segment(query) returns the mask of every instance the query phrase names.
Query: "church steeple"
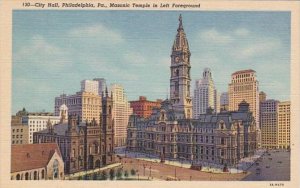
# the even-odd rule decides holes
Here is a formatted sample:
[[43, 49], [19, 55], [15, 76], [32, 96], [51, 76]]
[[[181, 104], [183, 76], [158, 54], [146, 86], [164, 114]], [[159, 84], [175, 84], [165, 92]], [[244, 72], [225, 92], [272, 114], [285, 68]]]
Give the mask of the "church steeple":
[[188, 41], [185, 34], [183, 26], [182, 16], [180, 14], [179, 19], [179, 23], [175, 40], [172, 48], [171, 57], [171, 64], [170, 93], [170, 99], [173, 106], [178, 112], [184, 113], [182, 117], [191, 118], [192, 110], [192, 106], [190, 92], [190, 84], [191, 80], [190, 75], [190, 56], [191, 54], [189, 48]]

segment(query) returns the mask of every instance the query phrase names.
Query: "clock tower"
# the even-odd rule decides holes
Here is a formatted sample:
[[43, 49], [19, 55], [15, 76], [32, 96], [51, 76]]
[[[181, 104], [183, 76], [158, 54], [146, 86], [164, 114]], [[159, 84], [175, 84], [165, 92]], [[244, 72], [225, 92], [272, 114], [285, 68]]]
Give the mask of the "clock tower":
[[170, 99], [174, 109], [175, 110], [183, 113], [184, 117], [188, 119], [192, 118], [192, 100], [190, 94], [190, 82], [191, 84], [190, 71], [191, 68], [190, 63], [190, 58], [191, 54], [189, 50], [189, 47], [185, 32], [184, 33], [181, 14], [179, 17], [179, 25], [177, 30], [177, 34], [172, 48], [171, 59], [171, 65], [170, 69], [171, 73], [170, 84]]

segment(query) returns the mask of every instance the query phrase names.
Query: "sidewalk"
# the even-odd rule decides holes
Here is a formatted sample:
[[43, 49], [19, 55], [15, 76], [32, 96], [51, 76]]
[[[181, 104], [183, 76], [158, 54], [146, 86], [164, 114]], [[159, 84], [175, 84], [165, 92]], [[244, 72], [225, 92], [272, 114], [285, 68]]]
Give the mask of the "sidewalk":
[[115, 164], [111, 164], [104, 167], [90, 170], [86, 171], [82, 171], [67, 175], [65, 177], [66, 180], [77, 178], [80, 176], [88, 175], [91, 174], [99, 172], [105, 170], [113, 168], [120, 166], [121, 166], [121, 163], [113, 163]]

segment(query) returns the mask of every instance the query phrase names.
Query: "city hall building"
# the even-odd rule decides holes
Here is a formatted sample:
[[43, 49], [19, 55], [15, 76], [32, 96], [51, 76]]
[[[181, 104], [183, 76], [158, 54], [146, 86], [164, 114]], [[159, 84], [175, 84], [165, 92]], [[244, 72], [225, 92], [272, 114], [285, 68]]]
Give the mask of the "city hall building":
[[192, 99], [190, 93], [190, 82], [191, 84], [190, 71], [191, 67], [190, 62], [190, 52], [188, 42], [183, 27], [181, 14], [179, 20], [179, 26], [177, 30], [177, 34], [172, 49], [171, 59], [170, 98], [161, 103], [161, 108], [157, 108], [153, 110], [152, 115], [148, 118], [143, 118], [136, 115], [132, 115], [129, 120], [127, 132], [127, 151], [137, 151], [160, 156], [162, 161], [165, 159], [187, 160], [193, 163], [202, 164], [207, 163], [228, 166], [236, 165], [241, 158], [252, 156], [257, 148], [256, 137], [256, 123], [255, 119], [250, 111], [249, 104], [243, 101], [239, 104], [238, 110], [230, 112], [226, 111], [216, 114], [213, 109], [208, 108], [206, 114], [202, 114], [196, 119], [192, 119]]

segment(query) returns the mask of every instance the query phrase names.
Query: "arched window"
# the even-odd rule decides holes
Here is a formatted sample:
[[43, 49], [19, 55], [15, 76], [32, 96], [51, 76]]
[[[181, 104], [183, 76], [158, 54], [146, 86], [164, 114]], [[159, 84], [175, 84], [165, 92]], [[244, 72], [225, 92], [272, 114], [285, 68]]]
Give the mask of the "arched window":
[[34, 180], [37, 180], [37, 171], [34, 171]]
[[20, 174], [17, 174], [16, 179], [16, 180], [20, 180]]
[[29, 180], [29, 173], [27, 171], [25, 174], [25, 180]]
[[44, 179], [45, 177], [45, 171], [43, 169], [41, 173], [41, 178]]
[[53, 179], [57, 179], [59, 175], [59, 169], [58, 168], [59, 164], [57, 159], [55, 159], [53, 163]]
[[109, 114], [111, 114], [111, 106], [109, 106]]

